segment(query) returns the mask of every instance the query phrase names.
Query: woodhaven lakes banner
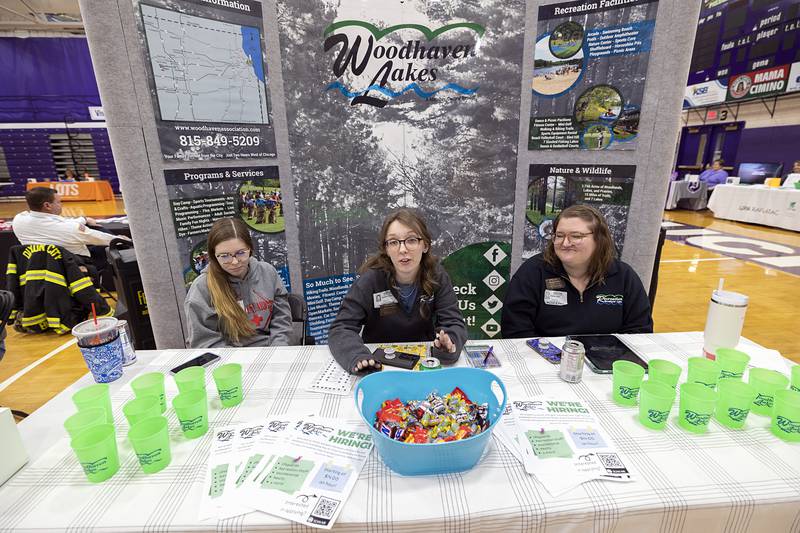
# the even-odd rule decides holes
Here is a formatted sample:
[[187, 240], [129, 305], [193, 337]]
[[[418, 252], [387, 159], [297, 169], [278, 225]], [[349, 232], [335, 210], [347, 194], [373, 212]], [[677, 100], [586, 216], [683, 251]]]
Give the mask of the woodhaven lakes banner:
[[659, 0], [585, 0], [539, 6], [538, 21], [534, 58], [528, 145], [530, 150], [550, 149], [633, 150], [636, 146], [641, 108]]
[[[450, 271], [472, 338], [497, 335], [500, 305], [508, 280], [520, 106], [519, 87], [524, 37], [524, 1], [449, 2], [416, 0], [390, 4], [347, 0], [313, 2], [286, 0], [277, 3], [293, 182], [297, 203], [304, 294], [309, 306], [310, 335], [324, 343], [328, 327], [364, 259], [377, 250], [377, 237], [383, 217], [397, 207], [420, 209], [434, 238], [432, 249]], [[452, 266], [447, 257], [460, 254]]]

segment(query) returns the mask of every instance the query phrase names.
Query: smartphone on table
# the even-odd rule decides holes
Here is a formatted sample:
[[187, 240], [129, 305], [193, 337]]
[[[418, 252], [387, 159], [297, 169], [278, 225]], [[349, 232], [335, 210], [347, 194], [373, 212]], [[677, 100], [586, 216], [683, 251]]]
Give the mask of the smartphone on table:
[[409, 370], [412, 370], [420, 359], [419, 355], [402, 352], [391, 349], [378, 348], [372, 353], [372, 358], [384, 365], [397, 367]]
[[210, 352], [207, 352], [169, 370], [173, 375], [183, 370], [195, 366], [199, 366], [206, 367], [221, 358], [217, 355]]
[[529, 346], [546, 360], [553, 364], [560, 364], [562, 350], [544, 338], [535, 338], [525, 341]]
[[586, 365], [595, 373], [602, 374], [611, 374], [614, 361], [621, 360], [625, 360], [633, 362], [645, 368], [646, 372], [648, 368], [648, 364], [643, 360], [630, 348], [622, 341], [614, 335], [570, 335], [567, 339], [578, 341], [584, 345]]

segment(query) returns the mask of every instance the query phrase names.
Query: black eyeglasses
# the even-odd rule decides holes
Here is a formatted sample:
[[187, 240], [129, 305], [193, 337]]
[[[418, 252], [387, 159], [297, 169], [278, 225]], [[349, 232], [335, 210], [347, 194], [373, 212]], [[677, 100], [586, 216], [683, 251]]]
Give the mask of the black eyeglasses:
[[417, 237], [411, 237], [404, 239], [400, 240], [396, 239], [392, 239], [384, 241], [385, 246], [390, 249], [399, 250], [401, 244], [405, 244], [406, 248], [409, 250], [414, 250], [419, 247], [423, 240]]

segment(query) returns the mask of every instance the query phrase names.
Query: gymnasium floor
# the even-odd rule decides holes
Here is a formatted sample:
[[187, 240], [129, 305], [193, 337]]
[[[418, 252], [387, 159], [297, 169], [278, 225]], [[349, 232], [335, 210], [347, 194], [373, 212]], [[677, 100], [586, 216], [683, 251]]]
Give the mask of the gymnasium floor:
[[[656, 332], [693, 331], [703, 330], [709, 297], [721, 277], [725, 278], [725, 288], [747, 294], [751, 298], [743, 333], [746, 337], [767, 347], [779, 350], [786, 357], [800, 363], [800, 337], [793, 329], [797, 322], [800, 297], [800, 277], [789, 268], [775, 268], [752, 259], [745, 260], [732, 256], [741, 254], [719, 253], [673, 240], [671, 235], [663, 247], [660, 269], [658, 291], [653, 313]], [[0, 362], [0, 405], [31, 412], [46, 402], [87, 371], [77, 347], [69, 336], [59, 336], [55, 334], [25, 335], [8, 328], [6, 357]], [[714, 234], [719, 233], [737, 236], [748, 242], [762, 241], [800, 250], [800, 233], [713, 219], [710, 211], [671, 211], [664, 214], [664, 220], [671, 222], [672, 233]], [[103, 202], [72, 202], [64, 204], [64, 215], [69, 216], [110, 216], [124, 214], [124, 204], [119, 200]], [[10, 220], [18, 212], [24, 209], [24, 202], [0, 202], [0, 219]]]

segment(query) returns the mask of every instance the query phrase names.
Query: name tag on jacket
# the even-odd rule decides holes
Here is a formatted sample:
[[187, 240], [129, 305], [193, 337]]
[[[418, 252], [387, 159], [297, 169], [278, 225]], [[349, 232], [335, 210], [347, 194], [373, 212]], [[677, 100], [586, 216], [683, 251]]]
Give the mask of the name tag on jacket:
[[388, 290], [373, 294], [373, 300], [374, 308], [378, 309], [386, 305], [394, 304], [398, 304], [397, 300], [391, 292]]
[[563, 306], [567, 305], [567, 291], [545, 290], [544, 295], [544, 303], [547, 305]]

